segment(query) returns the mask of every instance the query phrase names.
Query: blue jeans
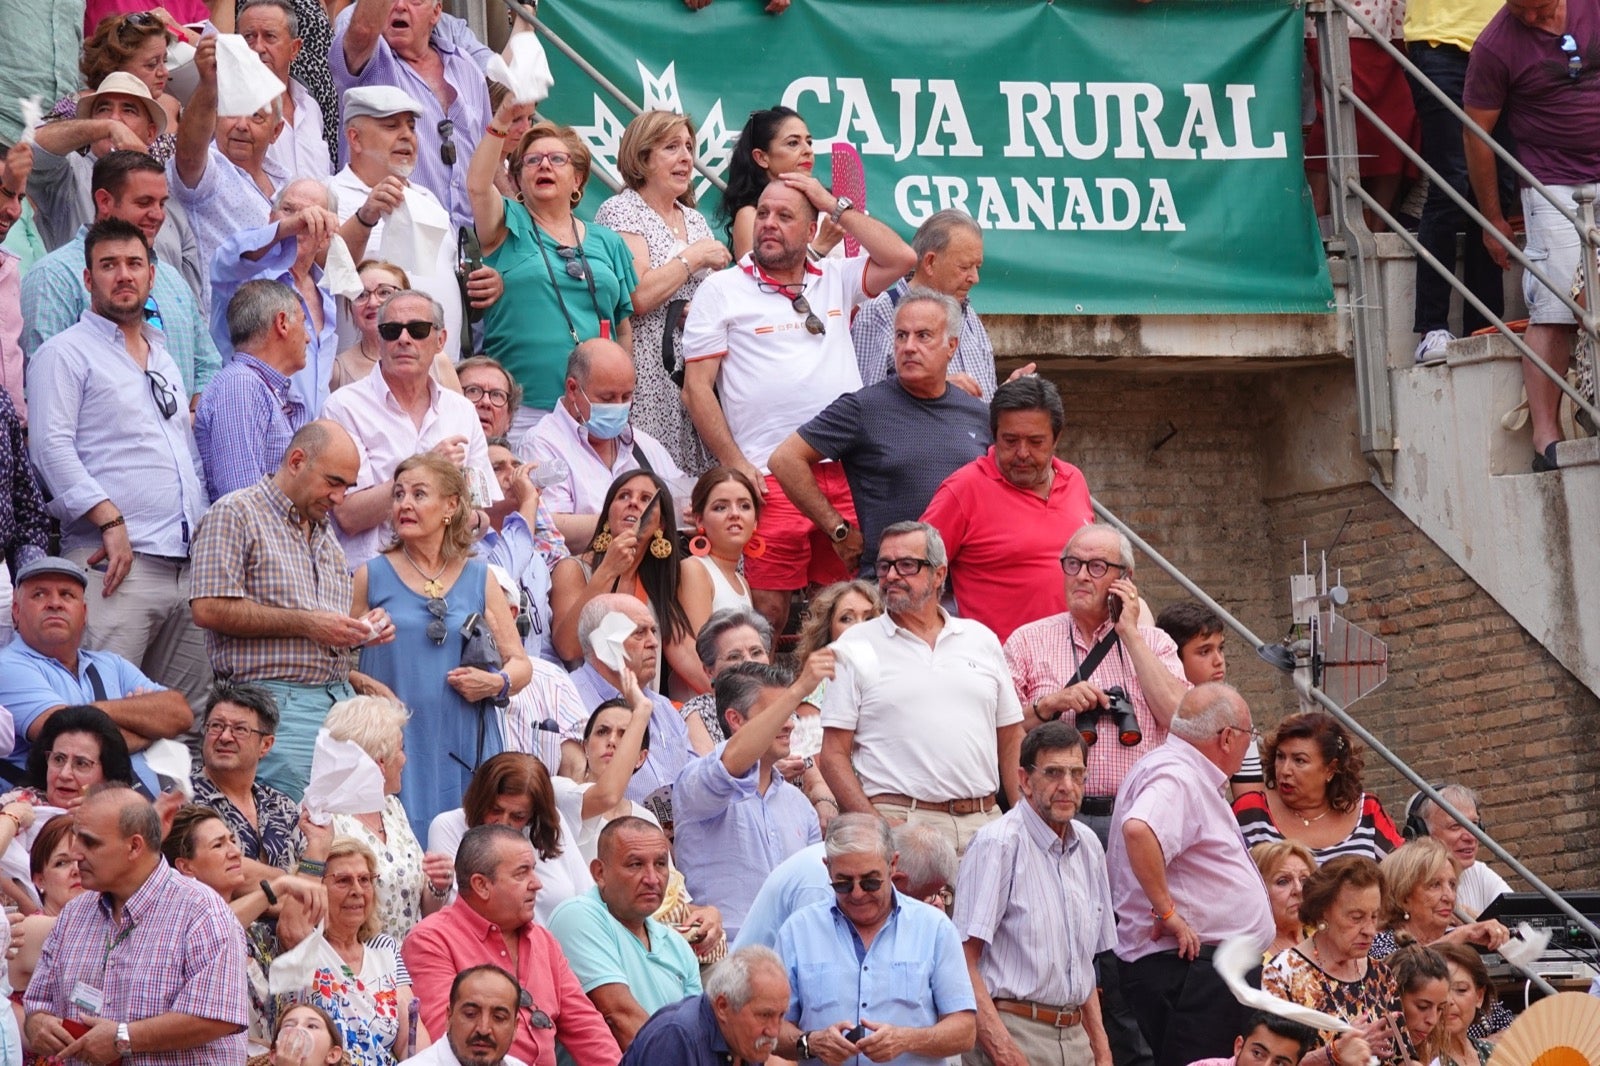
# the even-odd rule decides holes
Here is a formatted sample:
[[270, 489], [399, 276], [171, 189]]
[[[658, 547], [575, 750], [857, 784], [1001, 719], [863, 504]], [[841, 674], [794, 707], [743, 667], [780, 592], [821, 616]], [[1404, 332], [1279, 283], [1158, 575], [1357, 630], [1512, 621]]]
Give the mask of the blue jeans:
[[[1503, 313], [1502, 271], [1495, 265], [1483, 243], [1481, 230], [1436, 182], [1430, 185], [1418, 228], [1418, 241], [1448, 269], [1455, 271], [1457, 233], [1465, 233], [1461, 270], [1463, 283], [1496, 317]], [[1423, 159], [1452, 187], [1476, 206], [1467, 175], [1462, 124], [1430, 93], [1407, 74], [1421, 126]], [[1470, 53], [1455, 46], [1413, 42], [1406, 45], [1412, 62], [1459, 107]], [[1414, 330], [1419, 334], [1447, 328], [1452, 290], [1449, 282], [1420, 260], [1417, 266]], [[1462, 331], [1464, 336], [1489, 324], [1470, 304], [1463, 304]], [[1503, 167], [1500, 176], [1502, 202], [1514, 201]], [[1500, 127], [1494, 132], [1504, 147], [1511, 146]]]
[[346, 680], [322, 685], [299, 684], [281, 681], [263, 680], [256, 682], [271, 693], [278, 706], [280, 720], [273, 747], [262, 759], [258, 769], [258, 779], [283, 792], [296, 802], [301, 801], [308, 782], [316, 737], [331, 705], [357, 695]]

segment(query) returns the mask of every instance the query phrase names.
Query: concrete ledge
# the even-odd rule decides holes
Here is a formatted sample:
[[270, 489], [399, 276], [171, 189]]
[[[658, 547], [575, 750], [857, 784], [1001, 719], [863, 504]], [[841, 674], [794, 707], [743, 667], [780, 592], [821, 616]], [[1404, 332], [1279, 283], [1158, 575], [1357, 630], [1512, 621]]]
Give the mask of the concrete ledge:
[[1035, 361], [1053, 365], [1059, 361], [1086, 360], [1101, 362], [1120, 360], [1204, 360], [1207, 370], [1217, 363], [1309, 363], [1343, 359], [1344, 333], [1341, 314], [1319, 315], [1030, 316], [1016, 315], [984, 316], [984, 323], [999, 358], [1018, 362]]

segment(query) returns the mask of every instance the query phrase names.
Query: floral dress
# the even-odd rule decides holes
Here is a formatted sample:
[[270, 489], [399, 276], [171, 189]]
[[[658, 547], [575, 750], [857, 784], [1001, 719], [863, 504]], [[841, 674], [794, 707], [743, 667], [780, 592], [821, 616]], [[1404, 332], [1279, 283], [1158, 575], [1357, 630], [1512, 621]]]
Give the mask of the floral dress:
[[[1329, 975], [1305, 953], [1306, 945], [1302, 944], [1282, 952], [1263, 969], [1261, 985], [1263, 990], [1282, 999], [1351, 1021], [1359, 1017], [1385, 1013], [1391, 1010], [1397, 998], [1387, 961], [1368, 958], [1365, 973], [1358, 980], [1346, 981]], [[1382, 1062], [1396, 1066], [1403, 1061], [1398, 1053]], [[1323, 1040], [1330, 1039], [1334, 1034], [1326, 1033]]]
[[326, 947], [307, 989], [300, 1000], [325, 1010], [339, 1029], [350, 1066], [390, 1066], [398, 1060], [394, 1047], [400, 1029], [399, 986], [411, 984], [394, 938], [381, 934], [364, 943], [362, 969], [357, 973], [330, 947]]
[[376, 905], [382, 931], [400, 941], [422, 917], [421, 906], [425, 883], [423, 871], [423, 849], [411, 828], [405, 810], [397, 796], [387, 796], [383, 817], [383, 828], [386, 839], [380, 839], [353, 815], [333, 815], [333, 836], [346, 836], [356, 839], [371, 849], [377, 857]]
[[[716, 465], [689, 418], [678, 387], [669, 377], [662, 362], [661, 349], [668, 304], [673, 300], [691, 300], [703, 277], [698, 274], [689, 278], [668, 300], [648, 314], [632, 316], [633, 344], [637, 379], [631, 422], [661, 443], [683, 471], [695, 477]], [[681, 207], [688, 241], [680, 240], [657, 212], [646, 203], [635, 190], [629, 189], [603, 202], [594, 220], [621, 233], [644, 237], [652, 270], [670, 261], [689, 244], [713, 235], [703, 215], [693, 208]]]

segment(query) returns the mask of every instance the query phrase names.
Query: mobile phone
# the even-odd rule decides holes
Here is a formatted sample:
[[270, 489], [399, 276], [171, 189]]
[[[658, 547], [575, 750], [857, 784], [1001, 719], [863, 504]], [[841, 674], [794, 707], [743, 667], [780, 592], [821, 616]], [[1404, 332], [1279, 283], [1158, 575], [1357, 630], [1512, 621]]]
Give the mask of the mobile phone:
[[1119, 622], [1123, 607], [1123, 602], [1121, 597], [1114, 593], [1107, 593], [1107, 607], [1110, 620], [1114, 623]]
[[853, 1044], [857, 1044], [868, 1036], [870, 1031], [863, 1025], [859, 1024], [857, 1026], [849, 1030], [843, 1034], [845, 1039]]

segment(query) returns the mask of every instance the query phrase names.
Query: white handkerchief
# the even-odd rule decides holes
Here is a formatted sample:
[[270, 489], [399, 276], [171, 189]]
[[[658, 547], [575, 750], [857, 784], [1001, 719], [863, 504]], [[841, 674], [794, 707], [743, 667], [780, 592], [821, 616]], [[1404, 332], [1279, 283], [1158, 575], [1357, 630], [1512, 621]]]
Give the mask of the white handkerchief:
[[535, 33], [518, 33], [510, 37], [507, 47], [511, 54], [509, 65], [501, 55], [492, 56], [484, 70], [488, 78], [500, 83], [510, 90], [513, 100], [518, 104], [540, 103], [547, 98], [554, 81], [542, 44]]
[[1354, 1031], [1354, 1027], [1343, 1019], [1282, 999], [1248, 985], [1244, 974], [1261, 963], [1261, 952], [1257, 942], [1248, 937], [1241, 936], [1232, 938], [1219, 945], [1213, 958], [1213, 966], [1237, 1000], [1243, 1005], [1270, 1013], [1323, 1031], [1344, 1032]]
[[157, 774], [172, 779], [186, 798], [193, 798], [191, 779], [191, 757], [187, 746], [174, 740], [158, 739], [150, 743], [144, 753], [146, 764]]
[[244, 116], [253, 115], [285, 92], [286, 87], [250, 48], [242, 36], [235, 34], [218, 34], [217, 39], [218, 115], [223, 116]]
[[376, 762], [358, 745], [352, 741], [336, 740], [325, 730], [319, 730], [315, 744], [309, 782], [304, 795], [303, 803], [309, 817], [319, 825], [328, 825], [333, 814], [366, 814], [381, 811], [385, 808], [384, 775]]
[[183, 40], [174, 40], [168, 45], [167, 62], [169, 75], [166, 90], [179, 100], [181, 104], [187, 104], [190, 97], [198, 85], [198, 71], [192, 63], [196, 50], [194, 46]]
[[1543, 954], [1551, 939], [1552, 931], [1547, 928], [1536, 929], [1526, 922], [1518, 924], [1514, 936], [1501, 945], [1498, 951], [1502, 958], [1514, 967], [1525, 971]]
[[880, 671], [879, 659], [874, 648], [864, 641], [835, 641], [831, 646], [837, 659], [849, 667], [855, 673], [860, 688], [869, 688], [877, 682]]
[[294, 947], [275, 956], [269, 968], [268, 979], [269, 992], [274, 995], [289, 995], [303, 992], [309, 988], [316, 971], [332, 949], [326, 942], [323, 924], [319, 923], [310, 936]]
[[593, 633], [591, 639], [594, 652], [602, 664], [619, 673], [626, 668], [626, 654], [622, 645], [638, 628], [634, 621], [620, 612], [612, 611], [607, 614]]
[[451, 217], [435, 199], [420, 193], [414, 188], [407, 188], [403, 202], [386, 218], [378, 249], [379, 257], [412, 272], [430, 271], [436, 262], [441, 242], [452, 232]]
[[36, 95], [18, 100], [21, 117], [22, 131], [20, 138], [21, 143], [30, 144], [34, 143], [34, 131], [41, 123], [43, 119], [42, 104], [42, 97]]
[[332, 294], [354, 300], [362, 294], [363, 286], [351, 253], [341, 236], [335, 234], [330, 242], [324, 267], [323, 283]]

